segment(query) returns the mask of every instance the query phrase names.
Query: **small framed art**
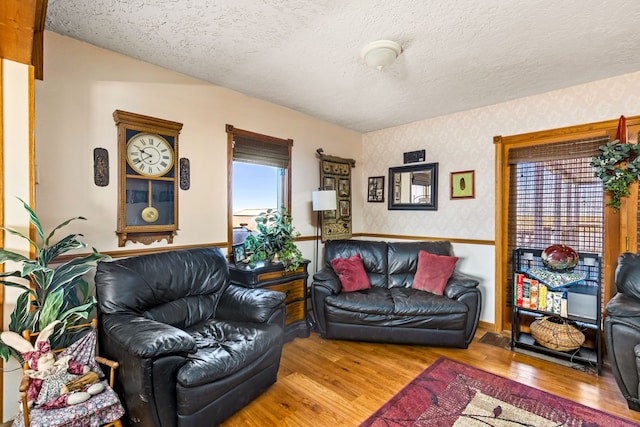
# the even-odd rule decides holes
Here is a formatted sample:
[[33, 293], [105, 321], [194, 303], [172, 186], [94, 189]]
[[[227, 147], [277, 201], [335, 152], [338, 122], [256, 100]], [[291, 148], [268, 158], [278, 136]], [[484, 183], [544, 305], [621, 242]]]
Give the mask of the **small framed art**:
[[368, 202], [384, 202], [384, 176], [379, 176], [375, 177], [368, 177]]
[[451, 172], [450, 177], [451, 199], [464, 199], [475, 198], [475, 170], [469, 171]]
[[245, 251], [245, 247], [243, 243], [239, 243], [241, 244], [236, 244], [232, 246], [233, 254], [234, 258], [234, 262], [236, 265], [242, 263], [245, 259], [246, 258]]

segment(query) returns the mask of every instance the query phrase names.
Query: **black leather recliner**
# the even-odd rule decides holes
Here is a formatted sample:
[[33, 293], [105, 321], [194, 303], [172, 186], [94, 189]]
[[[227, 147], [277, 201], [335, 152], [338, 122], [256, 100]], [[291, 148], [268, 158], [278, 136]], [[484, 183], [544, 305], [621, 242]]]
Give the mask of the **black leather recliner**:
[[[311, 290], [312, 305], [317, 322], [317, 329], [324, 338], [454, 347], [467, 348], [473, 338], [479, 322], [482, 300], [478, 281], [459, 272], [454, 272], [444, 290], [443, 296], [412, 288], [420, 250], [439, 255], [452, 256], [454, 251], [449, 241], [390, 242], [356, 240], [335, 240], [325, 242], [325, 267], [314, 275]], [[337, 258], [348, 258], [359, 253], [372, 288], [354, 292], [341, 292], [341, 283], [330, 262]]]
[[284, 311], [284, 293], [261, 289], [250, 289], [230, 285], [227, 262], [218, 248], [203, 248], [167, 252], [98, 263], [96, 275], [96, 287], [101, 327], [101, 353], [120, 362], [116, 386], [126, 408], [129, 426], [160, 427], [215, 426], [262, 393], [276, 381], [283, 343]]
[[607, 304], [606, 308], [605, 329], [605, 335], [609, 362], [619, 388], [627, 402], [630, 409], [640, 411], [639, 387], [640, 369], [640, 255], [631, 253], [624, 253], [619, 257], [615, 275], [615, 282], [617, 293]]

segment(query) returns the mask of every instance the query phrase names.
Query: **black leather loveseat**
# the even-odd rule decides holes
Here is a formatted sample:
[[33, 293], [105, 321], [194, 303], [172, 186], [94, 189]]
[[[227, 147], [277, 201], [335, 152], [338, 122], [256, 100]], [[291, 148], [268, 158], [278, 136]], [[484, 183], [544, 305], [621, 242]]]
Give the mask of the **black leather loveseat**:
[[606, 309], [605, 328], [605, 334], [608, 356], [612, 371], [621, 392], [627, 402], [630, 409], [640, 411], [640, 398], [639, 394], [640, 382], [640, 254], [624, 253], [619, 257], [615, 275], [615, 282], [617, 293], [607, 304]]
[[116, 386], [125, 406], [129, 426], [162, 427], [215, 426], [267, 389], [276, 379], [283, 344], [284, 308], [284, 293], [260, 289], [247, 289], [231, 285], [226, 261], [220, 250], [207, 248], [174, 251], [98, 263], [96, 275], [96, 286], [100, 319], [101, 353], [120, 363]]
[[[318, 330], [324, 338], [432, 345], [465, 348], [470, 344], [477, 328], [481, 309], [481, 295], [477, 280], [454, 271], [448, 279], [441, 295], [413, 287], [420, 251], [447, 257], [454, 255], [449, 241], [388, 242], [353, 240], [326, 241], [325, 248], [325, 267], [314, 275], [311, 289], [313, 310], [316, 317]], [[343, 291], [341, 281], [332, 264], [332, 260], [348, 259], [359, 254], [371, 288], [347, 292]]]

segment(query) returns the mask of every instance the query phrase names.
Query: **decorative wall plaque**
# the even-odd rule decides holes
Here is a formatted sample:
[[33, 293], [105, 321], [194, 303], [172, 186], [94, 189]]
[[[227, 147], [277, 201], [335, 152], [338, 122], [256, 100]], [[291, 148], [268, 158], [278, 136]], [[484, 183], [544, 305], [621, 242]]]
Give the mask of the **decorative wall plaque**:
[[351, 168], [355, 166], [355, 160], [342, 158], [333, 156], [324, 155], [322, 149], [318, 149], [317, 153], [320, 158], [320, 172], [321, 188], [324, 190], [335, 190], [337, 199], [337, 209], [332, 211], [322, 211], [321, 234], [322, 241], [331, 240], [348, 239], [352, 237], [351, 185]]
[[189, 190], [190, 186], [190, 162], [188, 158], [180, 158], [179, 162], [180, 172], [180, 189], [185, 190]]
[[101, 187], [108, 186], [109, 182], [109, 166], [108, 151], [103, 148], [95, 148], [93, 152], [94, 162], [94, 184]]

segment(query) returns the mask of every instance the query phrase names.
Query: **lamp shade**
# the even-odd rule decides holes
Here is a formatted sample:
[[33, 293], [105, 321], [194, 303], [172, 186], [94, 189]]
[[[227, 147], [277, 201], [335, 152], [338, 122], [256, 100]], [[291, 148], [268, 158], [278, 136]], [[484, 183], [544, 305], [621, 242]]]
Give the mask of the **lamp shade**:
[[336, 190], [320, 190], [312, 192], [312, 207], [313, 211], [319, 211], [334, 210], [337, 208], [336, 197]]

